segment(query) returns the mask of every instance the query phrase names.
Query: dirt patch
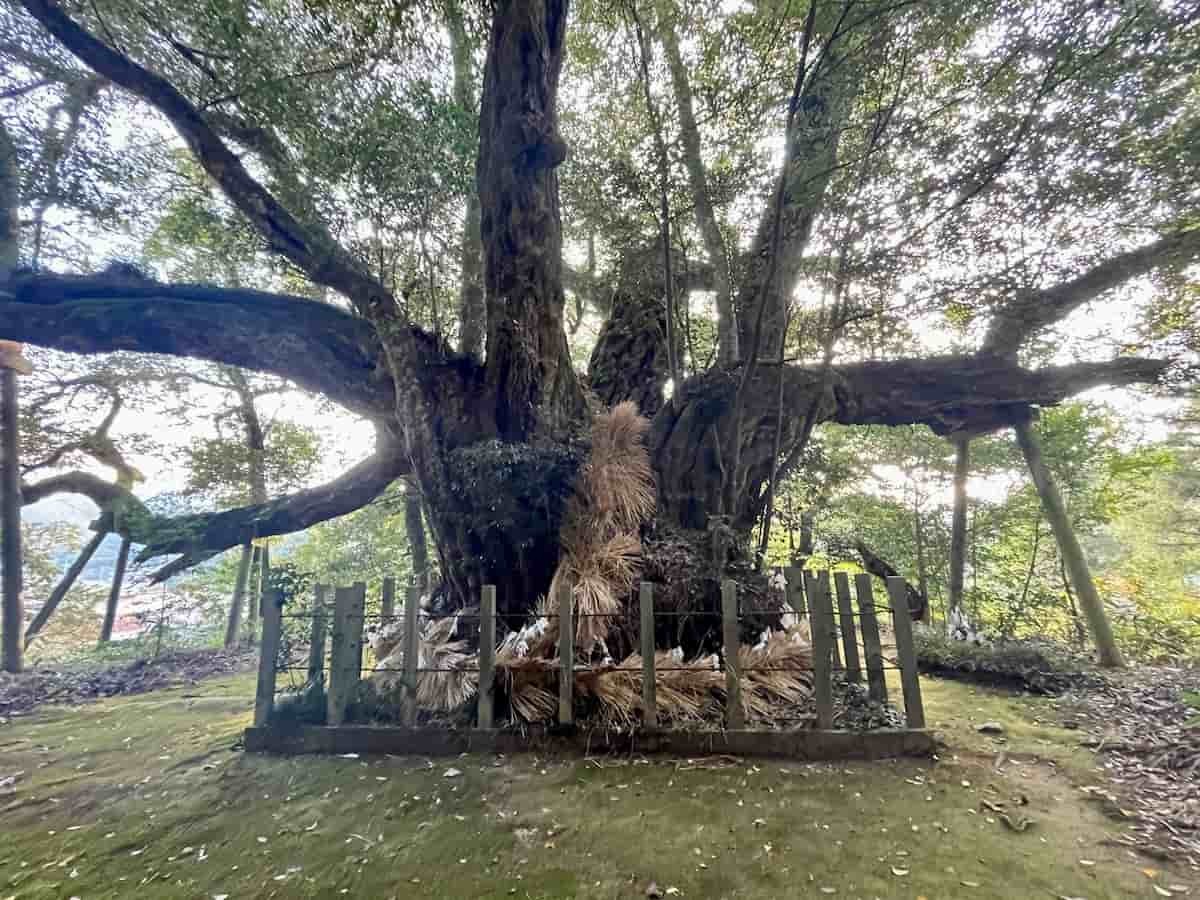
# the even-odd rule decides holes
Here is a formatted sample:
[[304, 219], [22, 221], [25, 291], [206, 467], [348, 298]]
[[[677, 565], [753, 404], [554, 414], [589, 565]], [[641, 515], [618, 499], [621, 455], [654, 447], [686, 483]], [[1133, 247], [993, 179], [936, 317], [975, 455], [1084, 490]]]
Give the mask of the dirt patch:
[[0, 673], [0, 726], [44, 704], [57, 703], [75, 704], [106, 697], [135, 694], [193, 683], [205, 678], [248, 670], [256, 664], [257, 651], [253, 649], [233, 650], [201, 650], [172, 653], [148, 660], [140, 660], [126, 665], [97, 670], [61, 670], [39, 669], [16, 676]]
[[1096, 751], [1098, 764], [1108, 776], [1109, 784], [1086, 789], [1103, 802], [1112, 816], [1131, 822], [1121, 841], [1156, 857], [1181, 859], [1200, 870], [1200, 669], [1145, 667], [1108, 675], [1105, 680], [1068, 693], [1056, 701], [1063, 725], [1081, 729], [1083, 745]]

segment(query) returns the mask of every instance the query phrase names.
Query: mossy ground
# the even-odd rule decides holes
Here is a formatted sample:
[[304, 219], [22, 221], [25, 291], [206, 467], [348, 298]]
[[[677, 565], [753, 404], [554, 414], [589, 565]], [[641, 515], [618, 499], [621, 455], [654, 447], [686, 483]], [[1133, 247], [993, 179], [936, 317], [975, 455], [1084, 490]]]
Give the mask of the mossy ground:
[[[1192, 879], [1107, 843], [1118, 829], [1075, 787], [1095, 776], [1075, 733], [1040, 723], [1045, 703], [931, 679], [924, 682], [928, 718], [948, 742], [940, 760], [814, 765], [772, 761], [663, 761], [472, 757], [448, 760], [250, 756], [234, 749], [248, 718], [253, 676], [237, 676], [182, 689], [114, 699], [74, 708], [49, 708], [0, 729], [0, 778], [23, 770], [14, 794], [0, 797], [0, 899], [129, 897], [179, 898], [402, 897], [639, 898], [651, 881], [681, 897], [1086, 898], [1149, 897]], [[1023, 833], [1008, 829], [984, 800], [1034, 821]], [[997, 720], [1007, 728], [1002, 740], [977, 734], [975, 724]]]

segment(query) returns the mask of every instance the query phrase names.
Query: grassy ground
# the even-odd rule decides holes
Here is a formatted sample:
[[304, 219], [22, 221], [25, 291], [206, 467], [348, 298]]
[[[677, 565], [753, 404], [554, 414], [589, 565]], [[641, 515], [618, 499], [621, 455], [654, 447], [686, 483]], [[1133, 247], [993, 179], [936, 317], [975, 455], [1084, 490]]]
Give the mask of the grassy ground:
[[[173, 898], [408, 897], [638, 898], [655, 882], [665, 897], [1078, 898], [1155, 897], [1192, 884], [1189, 877], [1105, 843], [1117, 828], [1075, 787], [1096, 777], [1075, 733], [1038, 723], [1045, 702], [1009, 697], [949, 682], [925, 681], [928, 717], [949, 742], [939, 761], [828, 765], [740, 761], [663, 762], [473, 757], [430, 761], [413, 758], [273, 758], [247, 755], [233, 749], [248, 718], [253, 678], [242, 676], [206, 681], [201, 686], [104, 701], [76, 708], [49, 708], [0, 729], [0, 781], [20, 770], [15, 793], [0, 793], [0, 898]], [[1007, 728], [1002, 739], [979, 735], [975, 725], [996, 720]]]

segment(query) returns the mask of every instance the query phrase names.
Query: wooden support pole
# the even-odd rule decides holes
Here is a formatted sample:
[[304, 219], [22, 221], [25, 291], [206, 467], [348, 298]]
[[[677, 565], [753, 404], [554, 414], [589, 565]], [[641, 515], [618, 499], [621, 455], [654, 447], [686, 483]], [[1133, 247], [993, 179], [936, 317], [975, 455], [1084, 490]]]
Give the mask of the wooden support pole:
[[642, 685], [643, 727], [649, 729], [658, 728], [655, 662], [655, 630], [653, 596], [653, 585], [642, 581], [639, 592], [640, 618], [640, 643], [642, 662]]
[[98, 643], [102, 645], [110, 642], [118, 610], [124, 580], [127, 569], [131, 548], [131, 540], [123, 535], [121, 542], [107, 600]]
[[735, 582], [727, 579], [722, 582], [723, 648], [726, 683], [726, 728], [730, 730], [739, 730], [745, 727], [744, 707], [742, 702], [739, 652], [740, 648], [740, 632], [738, 618], [738, 607], [737, 586]]
[[857, 643], [854, 613], [848, 576], [846, 572], [839, 571], [834, 573], [834, 578], [840, 621], [841, 636], [845, 662], [846, 678], [851, 683], [861, 683], [862, 675]]
[[361, 668], [361, 648], [362, 618], [357, 586], [340, 587], [335, 590], [334, 616], [332, 630], [329, 681], [327, 693], [327, 724], [340, 725], [344, 723], [349, 706], [357, 689]]
[[27, 628], [25, 634], [25, 645], [26, 649], [37, 635], [41, 632], [61, 602], [65, 598], [92, 557], [107, 537], [108, 531], [98, 531], [93, 536], [55, 586]]
[[5, 672], [22, 673], [24, 648], [23, 566], [21, 526], [21, 506], [19, 454], [19, 429], [17, 375], [12, 369], [2, 368], [0, 372], [0, 542], [0, 565], [3, 569], [2, 602], [0, 622], [3, 637], [0, 664]]
[[574, 677], [575, 631], [572, 588], [564, 580], [559, 589], [558, 601], [559, 653], [560, 666], [559, 679], [559, 702], [558, 721], [560, 725], [569, 726], [574, 724]]
[[814, 696], [818, 729], [832, 729], [833, 715], [831, 669], [831, 645], [832, 619], [826, 593], [822, 591], [818, 574], [807, 570], [804, 574], [809, 601], [814, 679]]
[[395, 597], [396, 581], [394, 577], [389, 576], [384, 578], [382, 583], [380, 612], [382, 617], [381, 622], [381, 627], [388, 625], [395, 613]]
[[869, 700], [886, 704], [888, 696], [883, 664], [882, 650], [873, 594], [872, 576], [868, 573], [860, 573], [855, 576], [855, 583], [867, 673]]
[[1097, 650], [1100, 665], [1107, 667], [1122, 667], [1124, 662], [1118, 648], [1103, 604], [1091, 575], [1085, 556], [1076, 536], [1064, 503], [1042, 454], [1040, 445], [1029, 422], [1019, 422], [1013, 427], [1059, 547], [1061, 555], [1086, 619]]
[[310, 684], [325, 683], [324, 664], [327, 626], [327, 616], [326, 605], [327, 585], [317, 584], [314, 589], [314, 600], [307, 672], [307, 679]]
[[496, 626], [496, 587], [492, 585], [484, 585], [481, 592], [479, 661], [478, 714], [477, 728], [482, 729], [492, 729], [494, 725], [494, 690], [495, 668]]
[[404, 632], [403, 679], [405, 689], [402, 722], [407, 727], [415, 727], [417, 721], [418, 701], [417, 697], [420, 656], [420, 627], [419, 618], [421, 591], [418, 585], [412, 584], [407, 591], [404, 612], [405, 628]]
[[262, 632], [254, 715], [254, 726], [263, 728], [270, 720], [274, 709], [277, 657], [281, 640], [282, 620], [282, 594], [272, 589], [263, 594], [262, 603]]
[[800, 567], [790, 566], [784, 569], [786, 582], [785, 597], [789, 605], [798, 617], [802, 618], [808, 615], [804, 596], [803, 577], [803, 571]]
[[903, 577], [890, 577], [886, 580], [892, 611], [892, 617], [905, 706], [906, 722], [909, 728], [924, 729], [925, 722], [908, 601], [908, 589]]

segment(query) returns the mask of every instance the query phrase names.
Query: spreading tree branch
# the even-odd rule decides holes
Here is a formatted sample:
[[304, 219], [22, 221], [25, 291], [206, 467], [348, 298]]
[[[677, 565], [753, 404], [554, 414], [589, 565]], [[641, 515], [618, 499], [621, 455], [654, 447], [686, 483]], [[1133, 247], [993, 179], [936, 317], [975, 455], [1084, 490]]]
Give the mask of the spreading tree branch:
[[0, 337], [77, 353], [99, 353], [126, 350], [193, 357], [271, 373], [290, 379], [305, 390], [322, 393], [349, 409], [376, 418], [394, 411], [392, 382], [378, 373], [384, 364], [378, 338], [367, 322], [331, 306], [299, 297], [194, 285], [168, 285], [119, 273], [83, 277], [25, 274], [0, 283]]
[[1139, 248], [1116, 255], [1096, 265], [1081, 275], [1048, 288], [1021, 294], [995, 312], [984, 343], [984, 351], [1002, 355], [1015, 354], [1024, 342], [1041, 330], [1059, 321], [1076, 309], [1107, 291], [1161, 267], [1188, 263], [1200, 257], [1200, 227], [1193, 227], [1172, 234]]

